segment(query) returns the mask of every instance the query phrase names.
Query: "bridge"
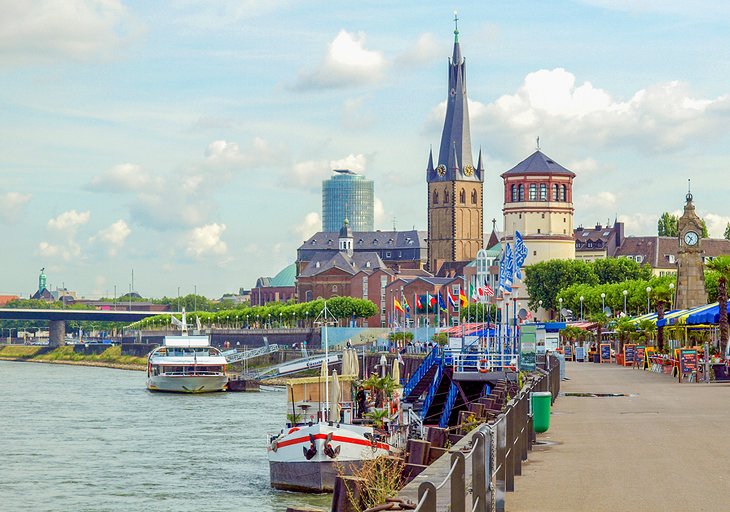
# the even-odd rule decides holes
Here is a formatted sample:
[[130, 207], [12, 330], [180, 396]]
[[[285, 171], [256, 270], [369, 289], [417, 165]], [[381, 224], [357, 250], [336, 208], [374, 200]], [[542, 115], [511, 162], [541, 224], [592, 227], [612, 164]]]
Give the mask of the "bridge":
[[143, 311], [117, 310], [88, 310], [66, 309], [22, 309], [0, 308], [0, 320], [16, 320], [49, 321], [49, 343], [54, 346], [63, 345], [65, 341], [66, 321], [126, 322], [135, 322], [152, 316], [163, 315], [171, 315], [175, 312]]

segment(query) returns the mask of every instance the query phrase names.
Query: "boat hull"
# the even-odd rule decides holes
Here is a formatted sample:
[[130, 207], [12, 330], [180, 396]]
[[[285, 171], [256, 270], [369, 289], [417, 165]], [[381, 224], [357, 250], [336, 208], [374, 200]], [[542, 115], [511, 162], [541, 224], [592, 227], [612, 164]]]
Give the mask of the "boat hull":
[[369, 460], [389, 453], [390, 448], [388, 444], [377, 441], [373, 442], [365, 435], [372, 436], [372, 428], [342, 424], [316, 424], [292, 428], [272, 440], [268, 448], [270, 467], [271, 486], [277, 489], [305, 492], [333, 492], [336, 475], [351, 475], [360, 468]]
[[203, 393], [223, 391], [228, 381], [227, 375], [193, 376], [167, 376], [161, 375], [150, 377], [147, 382], [147, 388], [152, 391], [188, 393]]
[[335, 479], [339, 475], [351, 475], [356, 471], [361, 468], [365, 461], [349, 461], [345, 462], [323, 461], [312, 462], [308, 461], [296, 462], [278, 462], [270, 461], [270, 470], [271, 486], [276, 489], [299, 492], [308, 492], [312, 493], [333, 492]]

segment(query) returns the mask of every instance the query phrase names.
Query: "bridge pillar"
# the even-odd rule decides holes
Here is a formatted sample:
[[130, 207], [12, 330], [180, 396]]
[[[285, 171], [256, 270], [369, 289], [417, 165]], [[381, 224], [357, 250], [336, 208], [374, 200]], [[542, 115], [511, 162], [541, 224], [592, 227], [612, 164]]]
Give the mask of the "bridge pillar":
[[65, 345], [66, 324], [65, 320], [50, 320], [49, 323], [49, 346], [58, 346]]

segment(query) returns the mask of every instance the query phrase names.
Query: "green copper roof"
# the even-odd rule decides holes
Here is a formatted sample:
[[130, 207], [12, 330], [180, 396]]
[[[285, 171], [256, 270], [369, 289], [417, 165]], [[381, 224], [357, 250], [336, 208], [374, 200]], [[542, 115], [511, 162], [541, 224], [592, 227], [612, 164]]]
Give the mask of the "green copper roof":
[[269, 286], [274, 287], [289, 287], [295, 285], [296, 271], [296, 266], [294, 262], [279, 272], [276, 276], [271, 279]]

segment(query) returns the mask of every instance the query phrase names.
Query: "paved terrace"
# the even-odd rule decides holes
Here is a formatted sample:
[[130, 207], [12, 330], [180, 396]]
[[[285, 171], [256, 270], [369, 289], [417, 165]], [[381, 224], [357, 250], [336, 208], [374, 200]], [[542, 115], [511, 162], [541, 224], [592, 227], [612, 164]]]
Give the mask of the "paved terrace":
[[535, 446], [523, 468], [522, 476], [515, 478], [515, 492], [506, 495], [508, 512], [533, 511], [702, 511], [730, 510], [730, 384], [677, 383], [671, 376], [605, 364], [567, 363], [567, 380], [560, 385], [562, 393], [623, 393], [637, 396], [601, 398], [560, 396], [554, 405], [549, 432], [537, 436], [538, 440], [556, 442], [553, 446]]

